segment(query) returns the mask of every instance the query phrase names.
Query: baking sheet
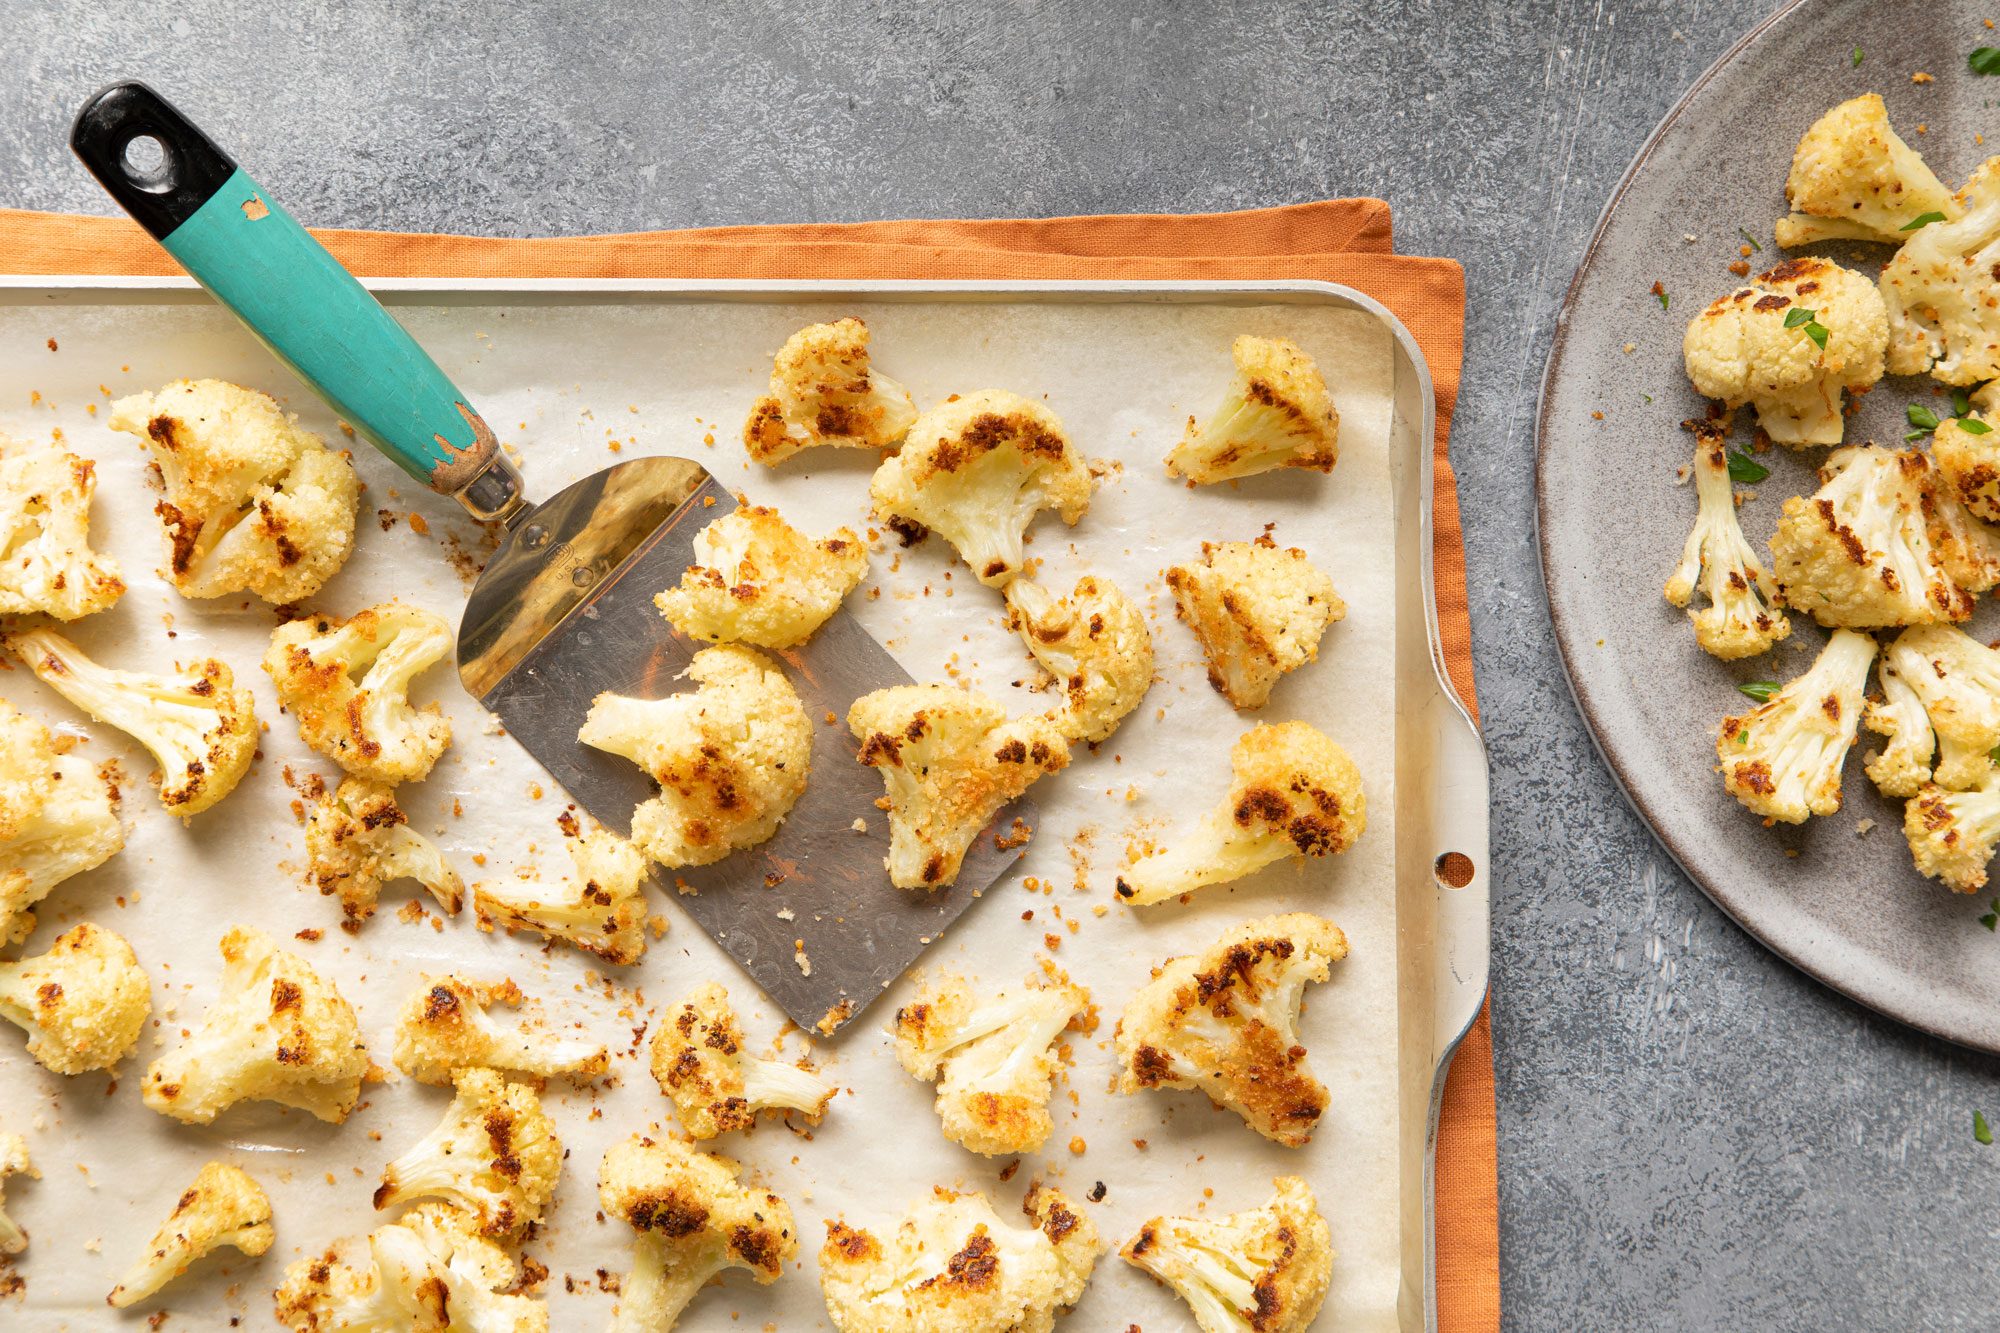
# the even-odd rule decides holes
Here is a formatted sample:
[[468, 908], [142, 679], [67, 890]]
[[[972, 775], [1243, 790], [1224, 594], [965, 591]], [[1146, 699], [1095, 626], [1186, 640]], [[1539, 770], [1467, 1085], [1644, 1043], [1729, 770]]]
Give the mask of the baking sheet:
[[[810, 1045], [843, 1089], [817, 1131], [774, 1122], [717, 1143], [790, 1201], [801, 1224], [800, 1262], [772, 1289], [733, 1277], [690, 1310], [683, 1327], [826, 1328], [814, 1264], [826, 1217], [882, 1227], [934, 1185], [986, 1189], [1006, 1214], [1031, 1178], [1105, 1198], [1088, 1210], [1113, 1246], [1154, 1213], [1261, 1204], [1273, 1174], [1296, 1171], [1314, 1183], [1340, 1253], [1324, 1326], [1380, 1330], [1407, 1316], [1407, 1124], [1396, 909], [1397, 548], [1391, 462], [1392, 337], [1372, 315], [1328, 306], [843, 303], [872, 326], [878, 363], [927, 406], [946, 394], [991, 386], [1043, 394], [1105, 475], [1077, 529], [1045, 516], [1032, 533], [1042, 582], [1061, 593], [1084, 571], [1112, 578], [1148, 611], [1160, 680], [1117, 736], [1036, 789], [1044, 819], [1025, 860], [927, 956], [990, 987], [1020, 983], [1048, 959], [1090, 988], [1104, 1020], [1094, 1034], [1073, 1036], [1050, 1142], [1013, 1174], [942, 1139], [925, 1086], [902, 1073], [883, 1030], [907, 980], [834, 1042]], [[141, 1106], [136, 1075], [206, 1007], [220, 963], [214, 943], [230, 924], [258, 923], [332, 978], [358, 1010], [377, 1062], [386, 1066], [396, 1010], [426, 970], [516, 979], [556, 1022], [579, 1022], [614, 1049], [613, 1087], [546, 1094], [570, 1154], [555, 1210], [525, 1251], [552, 1270], [545, 1287], [555, 1328], [597, 1325], [612, 1306], [595, 1275], [627, 1265], [626, 1229], [595, 1220], [595, 1165], [605, 1145], [631, 1132], [677, 1125], [647, 1072], [641, 1029], [652, 1012], [706, 978], [728, 982], [754, 1043], [774, 1037], [781, 1018], [670, 901], [655, 904], [673, 927], [640, 965], [613, 976], [584, 956], [474, 929], [473, 919], [400, 921], [401, 886], [356, 938], [337, 930], [338, 906], [302, 887], [296, 786], [334, 769], [301, 746], [256, 666], [276, 617], [259, 602], [190, 603], [163, 585], [141, 450], [101, 425], [109, 397], [184, 375], [214, 375], [269, 389], [331, 439], [335, 423], [224, 315], [174, 295], [0, 305], [0, 432], [63, 442], [99, 462], [98, 542], [121, 559], [131, 590], [117, 609], [75, 627], [84, 648], [120, 665], [212, 652], [236, 666], [270, 725], [260, 761], [235, 795], [185, 829], [136, 781], [126, 795], [127, 851], [51, 896], [30, 952], [85, 917], [128, 936], [153, 977], [157, 1023], [116, 1081], [48, 1075], [0, 1032], [0, 1122], [25, 1133], [45, 1179], [10, 1187], [8, 1210], [34, 1233], [10, 1327], [100, 1327], [104, 1294], [205, 1159], [240, 1162], [272, 1192], [280, 1239], [263, 1261], [211, 1260], [164, 1294], [172, 1325], [269, 1324], [269, 1294], [287, 1262], [382, 1221], [367, 1202], [384, 1162], [434, 1124], [449, 1096], [391, 1075], [340, 1128], [264, 1104], [244, 1104], [207, 1128], [179, 1126]], [[740, 303], [515, 303], [498, 296], [397, 311], [514, 449], [537, 495], [640, 452], [686, 453], [809, 530], [864, 522], [872, 455], [819, 451], [771, 473], [745, 463], [736, 432], [781, 340], [827, 307]], [[1128, 836], [1170, 834], [1223, 795], [1229, 743], [1249, 724], [1208, 687], [1193, 639], [1175, 621], [1159, 572], [1209, 539], [1249, 539], [1267, 525], [1331, 573], [1350, 613], [1326, 635], [1319, 662], [1286, 679], [1257, 720], [1312, 720], [1350, 749], [1365, 776], [1370, 828], [1354, 850], [1321, 866], [1278, 865], [1249, 880], [1135, 914], [1115, 904], [1110, 888]], [[1334, 1099], [1310, 1147], [1296, 1153], [1271, 1146], [1197, 1093], [1112, 1094], [1111, 1028], [1126, 999], [1164, 957], [1201, 948], [1239, 919], [1300, 907], [1327, 913], [1349, 934], [1351, 956], [1309, 994], [1303, 1036]], [[1167, 481], [1158, 464], [1189, 413], [1205, 413], [1229, 378], [1228, 341], [1240, 331], [1291, 336], [1320, 361], [1342, 414], [1342, 459], [1333, 477], [1267, 476], [1197, 492]], [[517, 747], [498, 738], [441, 665], [419, 687], [454, 716], [455, 744], [430, 780], [400, 798], [470, 879], [561, 870], [561, 794]], [[1001, 604], [934, 539], [907, 552], [888, 537], [851, 608], [919, 680], [967, 680], [1023, 711], [1043, 707], [1025, 651], [1001, 625]], [[362, 451], [363, 523], [354, 558], [315, 604], [341, 614], [398, 593], [455, 618], [477, 534], [383, 459]], [[1109, 1254], [1065, 1329], [1187, 1326], [1185, 1306]], [[82, 733], [67, 707], [18, 670], [4, 693], [43, 719]], [[95, 727], [83, 752], [147, 772], [144, 752]]]

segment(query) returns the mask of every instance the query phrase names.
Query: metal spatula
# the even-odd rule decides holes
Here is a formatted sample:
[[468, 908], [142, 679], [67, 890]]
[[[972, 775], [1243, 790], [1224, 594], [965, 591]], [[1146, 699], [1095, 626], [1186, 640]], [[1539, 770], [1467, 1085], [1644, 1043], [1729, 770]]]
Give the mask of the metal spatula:
[[[504, 523], [507, 535], [470, 594], [457, 643], [462, 683], [596, 820], [625, 835], [635, 806], [655, 793], [651, 781], [629, 762], [581, 746], [575, 739], [591, 701], [602, 690], [652, 699], [670, 694], [698, 645], [676, 636], [651, 603], [692, 561], [693, 535], [735, 501], [698, 463], [680, 457], [640, 457], [583, 479], [537, 506], [479, 414], [414, 340], [342, 266], [200, 131], [144, 83], [118, 83], [95, 95], [76, 117], [71, 147], [115, 199], [345, 421], [427, 487], [458, 500], [477, 520]], [[843, 719], [855, 697], [911, 679], [853, 619], [837, 613], [804, 648], [780, 655], [816, 729], [810, 784], [777, 836], [709, 867], [654, 876], [670, 895], [679, 879], [695, 891], [678, 901], [799, 1025], [831, 1033], [871, 1001], [1021, 855], [989, 835], [978, 838], [953, 887], [929, 896], [894, 889], [884, 867], [887, 839], [879, 776], [859, 764]], [[1032, 807], [1022, 801], [999, 814], [995, 828], [1033, 821]]]

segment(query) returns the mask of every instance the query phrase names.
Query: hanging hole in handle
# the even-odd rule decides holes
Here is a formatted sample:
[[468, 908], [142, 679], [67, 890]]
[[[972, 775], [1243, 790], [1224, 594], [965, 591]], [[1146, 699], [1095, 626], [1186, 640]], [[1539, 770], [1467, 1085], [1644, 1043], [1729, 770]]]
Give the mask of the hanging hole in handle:
[[1476, 876], [1476, 866], [1469, 856], [1458, 852], [1447, 852], [1439, 855], [1434, 863], [1434, 878], [1440, 887], [1454, 890], [1466, 888]]
[[118, 160], [128, 180], [136, 187], [150, 193], [164, 194], [173, 188], [176, 176], [173, 160], [164, 142], [153, 135], [141, 133], [126, 140], [119, 149]]

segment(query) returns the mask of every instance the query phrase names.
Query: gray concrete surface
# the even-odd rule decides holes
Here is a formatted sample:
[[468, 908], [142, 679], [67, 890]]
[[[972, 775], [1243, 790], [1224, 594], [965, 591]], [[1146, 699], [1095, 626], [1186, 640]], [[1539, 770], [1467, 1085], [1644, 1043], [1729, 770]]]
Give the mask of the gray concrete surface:
[[105, 212], [105, 201], [63, 150], [69, 112], [97, 84], [131, 73], [153, 80], [223, 138], [298, 215], [312, 223], [505, 234], [872, 217], [1221, 209], [1361, 192], [1393, 201], [1401, 249], [1462, 258], [1471, 287], [1468, 368], [1453, 448], [1465, 503], [1480, 684], [1495, 768], [1496, 978], [1506, 1322], [1517, 1329], [1910, 1328], [1993, 1324], [2000, 1274], [1989, 1261], [2000, 1150], [1973, 1144], [1973, 1108], [2000, 1119], [1996, 1064], [1899, 1031], [1767, 957], [1677, 874], [1612, 788], [1570, 704], [1548, 637], [1532, 539], [1530, 484], [1534, 395], [1558, 300], [1593, 220], [1624, 165], [1669, 103], [1772, 0], [1557, 0], [1172, 6], [1137, 0], [999, 6], [709, 3], [695, 15], [635, 4], [131, 1], [116, 7], [4, 3], [11, 75], [0, 81], [0, 205]]

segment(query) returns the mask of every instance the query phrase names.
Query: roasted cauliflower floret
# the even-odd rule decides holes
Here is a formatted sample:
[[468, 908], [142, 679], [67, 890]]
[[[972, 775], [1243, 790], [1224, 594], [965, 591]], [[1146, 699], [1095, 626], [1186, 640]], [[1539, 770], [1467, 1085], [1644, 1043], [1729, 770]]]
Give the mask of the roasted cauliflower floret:
[[1307, 1143], [1328, 1101], [1328, 1091], [1312, 1074], [1296, 1026], [1306, 983], [1327, 980], [1331, 965], [1347, 956], [1347, 939], [1334, 923], [1313, 914], [1293, 913], [1255, 919], [1229, 931], [1204, 953], [1172, 958], [1130, 999], [1117, 1026], [1116, 1047], [1122, 1068], [1117, 1089], [1128, 1094], [1147, 1088], [1199, 1089], [1268, 1139], [1291, 1148]]
[[169, 811], [185, 817], [205, 811], [232, 791], [247, 771], [257, 745], [258, 727], [251, 692], [236, 687], [230, 667], [213, 657], [178, 665], [172, 676], [104, 667], [84, 655], [73, 643], [49, 630], [30, 630], [11, 635], [10, 646], [37, 677], [94, 720], [125, 732], [148, 750], [160, 766], [159, 796]]
[[562, 1145], [532, 1086], [509, 1081], [492, 1069], [476, 1068], [455, 1075], [455, 1098], [437, 1127], [389, 1164], [372, 1200], [377, 1210], [422, 1199], [442, 1200], [472, 1213], [482, 1234], [497, 1237], [515, 1234], [539, 1220], [554, 1191], [562, 1162]]
[[651, 1047], [651, 1070], [664, 1095], [674, 1102], [684, 1129], [696, 1139], [706, 1140], [731, 1130], [751, 1128], [760, 1111], [797, 1112], [816, 1125], [837, 1089], [819, 1074], [782, 1061], [757, 1058], [745, 1052], [743, 1034], [723, 985], [712, 982], [699, 986], [664, 1016]]
[[881, 772], [887, 786], [886, 806], [891, 824], [891, 847], [886, 862], [893, 884], [904, 889], [933, 889], [953, 883], [971, 843], [994, 815], [1042, 776], [1061, 770], [1069, 761], [1069, 745], [1056, 725], [1042, 716], [1009, 720], [1001, 704], [978, 692], [937, 685], [909, 685], [875, 691], [854, 701], [847, 722], [861, 744], [858, 759]]
[[1972, 598], [1950, 580], [1932, 536], [1927, 501], [1929, 461], [1917, 450], [1893, 451], [1870, 445], [1836, 450], [1820, 470], [1821, 488], [1811, 496], [1788, 498], [1772, 541], [1775, 574], [1785, 603], [1829, 627], [1870, 628], [1964, 620], [1972, 612]]
[[[1701, 649], [1727, 661], [1762, 653], [1789, 635], [1791, 622], [1777, 606], [1776, 586], [1740, 528], [1728, 466], [1725, 428], [1720, 422], [1698, 419], [1684, 423], [1697, 438], [1692, 467], [1698, 500], [1698, 513], [1680, 560], [1665, 586], [1665, 597], [1672, 605], [1687, 608]], [[1689, 605], [1698, 586], [1708, 604], [1698, 609]]]
[[1068, 740], [1095, 744], [1108, 738], [1126, 715], [1139, 705], [1152, 683], [1154, 656], [1150, 635], [1140, 610], [1110, 581], [1084, 575], [1067, 598], [1056, 598], [1028, 579], [1017, 579], [1005, 588], [1009, 625], [1019, 634], [1031, 655], [1051, 675], [1064, 696], [1064, 704], [1047, 715]]
[[211, 1162], [205, 1165], [146, 1247], [146, 1253], [122, 1278], [106, 1299], [111, 1306], [124, 1309], [154, 1295], [214, 1249], [227, 1245], [253, 1258], [267, 1253], [275, 1238], [271, 1205], [264, 1191], [250, 1175], [233, 1165]]
[[0, 437], [0, 614], [44, 613], [66, 622], [110, 608], [126, 590], [116, 560], [92, 550], [89, 543], [89, 510], [95, 486], [94, 463], [56, 447], [19, 449]]
[[473, 889], [473, 904], [483, 925], [528, 930], [569, 944], [619, 966], [635, 963], [645, 952], [646, 903], [643, 891], [645, 862], [633, 845], [603, 830], [590, 830], [566, 843], [575, 871], [558, 889], [532, 881], [504, 886], [479, 883]]
[[1948, 490], [1973, 517], [1985, 523], [2000, 523], [2000, 434], [1994, 427], [2000, 424], [2000, 413], [1977, 412], [1940, 421], [1932, 436], [1932, 459]]
[[360, 486], [351, 465], [262, 393], [220, 381], [182, 379], [154, 392], [124, 397], [113, 404], [108, 425], [144, 439], [164, 481], [165, 495], [156, 507], [167, 538], [170, 578], [183, 595], [204, 599], [246, 590], [276, 605], [289, 605], [313, 596], [345, 563], [353, 544]]
[[19, 943], [31, 934], [37, 921], [32, 910], [60, 882], [104, 863], [124, 846], [124, 834], [107, 781], [84, 759], [58, 750], [46, 728], [0, 699], [0, 944]]
[[1276, 1177], [1274, 1197], [1266, 1205], [1221, 1217], [1171, 1216], [1150, 1219], [1120, 1252], [1122, 1258], [1169, 1286], [1188, 1304], [1202, 1333], [1304, 1333], [1319, 1313], [1330, 1283], [1333, 1256], [1330, 1231], [1306, 1182], [1295, 1176]]
[[458, 1075], [473, 1068], [490, 1068], [538, 1078], [563, 1077], [582, 1084], [603, 1075], [608, 1065], [608, 1050], [586, 1038], [534, 1033], [497, 1024], [486, 1012], [488, 1005], [519, 1005], [523, 994], [512, 981], [484, 983], [453, 975], [426, 978], [405, 1005], [398, 1019], [393, 1062], [405, 1074], [428, 1084], [447, 1085]]
[[132, 1051], [151, 1012], [150, 984], [130, 945], [121, 936], [85, 921], [60, 935], [45, 954], [12, 962], [0, 962], [0, 1015], [29, 1033], [28, 1052], [52, 1072], [68, 1075], [110, 1069]]
[[303, 1110], [330, 1123], [342, 1123], [356, 1106], [369, 1062], [352, 1006], [300, 958], [278, 949], [268, 936], [253, 928], [233, 927], [219, 944], [225, 962], [216, 999], [190, 1037], [148, 1067], [142, 1092], [146, 1106], [188, 1124], [208, 1124], [231, 1105], [244, 1100], [266, 1100]]
[[317, 801], [306, 825], [308, 876], [322, 894], [339, 897], [350, 929], [373, 915], [383, 884], [405, 878], [422, 883], [447, 914], [455, 914], [462, 904], [462, 881], [433, 843], [410, 828], [390, 786], [352, 776]]
[[1793, 213], [1775, 224], [1777, 244], [1789, 249], [1831, 240], [1860, 240], [1902, 245], [1916, 229], [1910, 225], [1926, 214], [1939, 213], [1949, 220], [1961, 215], [1957, 202], [1924, 162], [1892, 129], [1882, 97], [1870, 92], [1842, 103], [1822, 115], [1805, 133], [1795, 151], [1785, 189]]
[[1164, 576], [1175, 598], [1177, 616], [1192, 630], [1206, 657], [1210, 684], [1237, 708], [1257, 708], [1266, 702], [1279, 677], [1316, 658], [1319, 643], [1329, 623], [1343, 619], [1347, 610], [1328, 576], [1313, 566], [1303, 550], [1278, 547], [1267, 534], [1253, 542], [1203, 543], [1201, 561], [1169, 568]]
[[388, 784], [423, 780], [449, 744], [452, 726], [435, 702], [417, 709], [408, 695], [414, 678], [449, 653], [452, 637], [448, 623], [433, 613], [396, 600], [361, 611], [347, 620], [321, 615], [289, 622], [275, 630], [263, 663], [284, 706], [295, 715], [304, 742], [354, 776]]
[[360, 1267], [342, 1261], [338, 1249], [292, 1264], [274, 1295], [278, 1323], [298, 1333], [543, 1333], [550, 1327], [546, 1306], [529, 1296], [507, 1293], [519, 1280], [518, 1270], [503, 1248], [479, 1234], [468, 1214], [457, 1208], [432, 1204], [413, 1209], [395, 1223], [377, 1229], [368, 1237], [369, 1259]]
[[1870, 760], [1866, 771], [1887, 797], [1909, 797], [1931, 780], [1951, 791], [1980, 786], [1993, 766], [1991, 752], [2000, 745], [2000, 653], [1951, 626], [1921, 626], [1905, 630], [1884, 649], [1878, 671], [1883, 690], [1882, 701], [1868, 703], [1863, 719], [1870, 730], [1889, 739], [1884, 751]]
[[613, 1333], [668, 1333], [704, 1285], [727, 1268], [746, 1269], [761, 1286], [775, 1282], [798, 1249], [792, 1212], [778, 1195], [739, 1183], [739, 1166], [732, 1160], [694, 1151], [677, 1142], [634, 1136], [607, 1149], [599, 1173], [599, 1199], [605, 1214], [619, 1218], [635, 1229], [634, 1266], [622, 1282]]
[[835, 322], [809, 325], [791, 336], [776, 356], [770, 380], [770, 394], [754, 403], [744, 430], [745, 447], [754, 460], [772, 466], [802, 449], [820, 445], [866, 448], [887, 448], [903, 437], [918, 416], [906, 388], [871, 367], [868, 327], [858, 318], [848, 317]]
[[0, 1131], [0, 1256], [17, 1255], [25, 1251], [30, 1236], [5, 1211], [5, 1182], [10, 1175], [23, 1175], [32, 1179], [40, 1179], [41, 1172], [33, 1166], [25, 1140], [18, 1134]]
[[1182, 441], [1166, 456], [1168, 474], [1197, 483], [1221, 482], [1280, 468], [1298, 468], [1330, 473], [1337, 461], [1339, 417], [1324, 379], [1312, 359], [1289, 340], [1242, 335], [1233, 340], [1235, 378], [1217, 409], [1202, 427], [1190, 416]]
[[1040, 509], [1055, 508], [1065, 523], [1074, 526], [1088, 508], [1092, 486], [1090, 469], [1053, 412], [1041, 404], [1006, 391], [986, 390], [948, 400], [918, 418], [899, 454], [882, 462], [870, 483], [874, 512], [881, 521], [938, 531], [987, 586], [1002, 587], [1022, 572], [1025, 532]]
[[1226, 798], [1189, 834], [1178, 835], [1136, 859], [1119, 874], [1115, 889], [1122, 900], [1133, 906], [1153, 904], [1206, 886], [1236, 880], [1285, 857], [1321, 857], [1346, 851], [1362, 834], [1366, 821], [1366, 805], [1359, 770], [1341, 746], [1310, 725], [1297, 721], [1257, 727], [1239, 737], [1231, 752], [1232, 782]]
[[1056, 1315], [1081, 1298], [1102, 1247], [1095, 1226], [1058, 1190], [1036, 1184], [1023, 1201], [1033, 1227], [1010, 1226], [999, 1217], [983, 1193], [958, 1194], [942, 1190], [909, 1210], [889, 1239], [830, 1220], [820, 1258], [822, 1291], [836, 1330], [847, 1333], [1051, 1333]]
[[686, 671], [698, 688], [653, 701], [604, 693], [596, 697], [577, 739], [588, 745], [633, 761], [660, 785], [660, 793], [634, 810], [631, 840], [649, 857], [668, 868], [708, 864], [773, 837], [809, 782], [813, 727], [798, 696], [781, 669], [755, 650], [726, 644], [696, 652]]
[[2000, 376], [2000, 279], [1993, 271], [2000, 262], [2000, 158], [1992, 158], [1976, 170], [1960, 193], [1964, 213], [1914, 231], [1884, 267], [1878, 280], [1888, 322], [1887, 367], [1891, 374], [1925, 374], [1950, 385], [1972, 385]]
[[1956, 893], [1971, 894], [1988, 883], [1988, 867], [2000, 842], [2000, 767], [1990, 765], [1974, 784], [1963, 790], [1951, 790], [1927, 783], [1905, 804], [1904, 831], [1918, 871], [1940, 881]]
[[1841, 807], [1841, 767], [1855, 740], [1864, 705], [1863, 689], [1878, 646], [1869, 635], [1837, 629], [1812, 666], [1751, 712], [1723, 719], [1716, 747], [1725, 788], [1754, 814], [1797, 825], [1812, 815], [1830, 815]]
[[850, 528], [842, 527], [825, 539], [815, 540], [788, 524], [774, 508], [740, 507], [704, 527], [693, 540], [694, 564], [685, 571], [678, 586], [659, 593], [654, 602], [676, 630], [692, 638], [712, 642], [738, 642], [775, 650], [802, 645], [837, 609], [868, 571], [868, 549]]
[[1759, 424], [1772, 440], [1794, 447], [1840, 443], [1843, 430], [1843, 391], [1861, 394], [1882, 378], [1888, 322], [1881, 295], [1866, 278], [1823, 259], [1796, 257], [1758, 276], [1752, 283], [1714, 301], [1690, 322], [1684, 336], [1684, 366], [1697, 391], [1732, 408], [1748, 403], [1756, 409]]
[[1054, 1124], [1047, 1108], [1057, 1064], [1050, 1044], [1089, 1004], [1089, 991], [1066, 981], [979, 997], [963, 979], [952, 975], [928, 987], [895, 1014], [894, 1034], [899, 1061], [913, 1077], [937, 1084], [936, 1105], [946, 1137], [974, 1152], [989, 1156], [1038, 1150]]

